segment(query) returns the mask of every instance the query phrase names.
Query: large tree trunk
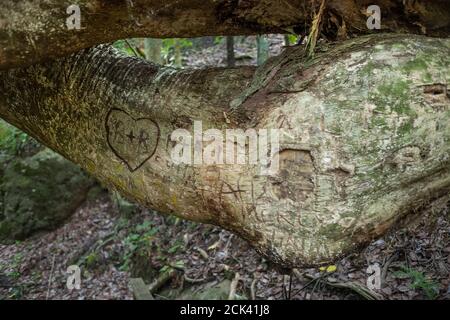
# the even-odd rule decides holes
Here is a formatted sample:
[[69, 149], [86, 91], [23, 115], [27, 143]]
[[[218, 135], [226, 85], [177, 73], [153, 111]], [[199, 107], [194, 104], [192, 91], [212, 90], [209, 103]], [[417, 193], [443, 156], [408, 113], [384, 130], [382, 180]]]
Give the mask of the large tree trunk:
[[[250, 67], [180, 71], [160, 67], [139, 59], [124, 57], [109, 46], [100, 46], [57, 61], [0, 73], [0, 116], [83, 167], [102, 181], [146, 206], [187, 219], [219, 225], [245, 238], [264, 255], [286, 266], [293, 266], [328, 262], [381, 234], [402, 216], [450, 190], [450, 99], [447, 85], [450, 81], [450, 40], [417, 36], [381, 35], [354, 39], [323, 51], [312, 60], [305, 60], [302, 47], [292, 48], [257, 69]], [[233, 128], [279, 129], [279, 152], [272, 154], [271, 166], [278, 157], [279, 170], [270, 175], [261, 174], [260, 165], [176, 165], [170, 155], [176, 145], [170, 138], [174, 130], [182, 128], [192, 131], [195, 120], [202, 121], [203, 129], [216, 128], [222, 130]]]
[[[294, 30], [305, 35], [314, 13], [323, 0], [248, 0], [244, 1], [228, 0], [64, 0], [2, 0], [0, 6], [0, 69], [23, 66], [50, 58], [63, 56], [98, 44], [131, 37], [174, 38], [214, 35], [241, 35], [271, 33], [281, 33]], [[381, 26], [383, 31], [405, 32], [441, 36], [450, 35], [450, 1], [444, 0], [328, 0], [323, 32], [332, 37], [345, 31], [350, 34], [364, 34], [373, 32], [367, 28], [367, 8], [371, 5], [380, 5], [382, 17]], [[81, 18], [79, 30], [66, 27], [66, 20], [72, 16], [66, 12], [69, 5], [79, 4]]]

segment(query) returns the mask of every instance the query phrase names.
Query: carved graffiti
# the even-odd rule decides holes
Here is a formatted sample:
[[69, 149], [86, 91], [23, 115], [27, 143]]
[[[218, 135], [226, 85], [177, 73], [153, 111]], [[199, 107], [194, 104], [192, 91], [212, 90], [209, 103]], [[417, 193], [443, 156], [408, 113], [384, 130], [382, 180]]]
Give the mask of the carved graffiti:
[[116, 156], [125, 163], [125, 164], [132, 172], [138, 169], [148, 160], [153, 156], [156, 151], [158, 145], [160, 134], [160, 130], [158, 124], [154, 121], [148, 118], [134, 118], [122, 109], [113, 108], [107, 114], [105, 123], [108, 145]]

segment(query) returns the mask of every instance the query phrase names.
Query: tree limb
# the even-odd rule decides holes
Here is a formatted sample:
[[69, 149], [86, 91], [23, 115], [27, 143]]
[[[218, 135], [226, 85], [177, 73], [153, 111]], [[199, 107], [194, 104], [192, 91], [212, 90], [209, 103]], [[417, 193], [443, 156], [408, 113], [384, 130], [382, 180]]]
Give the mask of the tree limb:
[[[57, 0], [2, 0], [0, 7], [0, 69], [15, 68], [70, 54], [86, 48], [120, 39], [135, 37], [168, 38], [175, 37], [193, 37], [213, 35], [241, 35], [288, 32], [288, 29], [300, 34], [307, 34], [311, 22], [320, 2], [309, 0], [285, 0], [281, 1], [261, 0], [236, 1], [232, 0], [172, 0], [168, 1], [150, 0], [75, 0], [68, 1]], [[324, 32], [333, 38], [344, 24], [349, 34], [365, 34], [373, 32], [366, 27], [368, 5], [376, 4], [380, 6], [382, 14], [382, 31], [414, 33], [448, 37], [450, 28], [450, 2], [443, 0], [425, 0], [409, 1], [387, 0], [329, 0], [327, 6], [328, 17], [324, 17]], [[79, 5], [81, 17], [81, 29], [69, 29], [66, 24], [66, 20], [71, 17], [66, 11], [69, 5]]]
[[[104, 183], [148, 207], [186, 219], [218, 225], [246, 239], [260, 252], [275, 262], [288, 266], [309, 265], [326, 263], [380, 235], [407, 213], [424, 205], [432, 198], [450, 190], [450, 100], [448, 87], [450, 71], [450, 40], [408, 35], [381, 35], [353, 39], [321, 51], [311, 60], [305, 60], [304, 50], [300, 46], [268, 61], [262, 67], [214, 68], [199, 70], [178, 70], [160, 67], [137, 58], [125, 57], [109, 46], [99, 46], [59, 60], [27, 68], [0, 72], [0, 116], [84, 168]], [[177, 144], [170, 136], [180, 127], [192, 135], [195, 121], [202, 121], [203, 131], [213, 128], [225, 133], [225, 129], [279, 130], [279, 151], [272, 154], [271, 163], [279, 163], [279, 169], [272, 175], [263, 175], [261, 164], [175, 164], [171, 153]]]

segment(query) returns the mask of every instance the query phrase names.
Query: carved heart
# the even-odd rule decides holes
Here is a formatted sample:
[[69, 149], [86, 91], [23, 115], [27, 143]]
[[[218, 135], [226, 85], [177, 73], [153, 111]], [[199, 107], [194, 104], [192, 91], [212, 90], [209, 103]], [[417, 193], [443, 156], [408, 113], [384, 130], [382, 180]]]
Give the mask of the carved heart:
[[149, 118], [141, 118], [135, 119], [122, 109], [113, 108], [108, 113], [105, 124], [108, 144], [114, 154], [126, 164], [130, 171], [135, 171], [154, 155], [159, 142], [160, 130], [158, 124]]

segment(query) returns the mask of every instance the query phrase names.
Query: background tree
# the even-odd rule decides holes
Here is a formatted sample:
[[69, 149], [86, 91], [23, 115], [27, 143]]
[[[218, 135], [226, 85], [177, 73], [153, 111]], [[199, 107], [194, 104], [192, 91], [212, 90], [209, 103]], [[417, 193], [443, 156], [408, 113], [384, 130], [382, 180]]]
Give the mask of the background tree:
[[234, 43], [234, 37], [232, 36], [227, 36], [226, 38], [227, 56], [227, 66], [230, 67], [234, 67], [235, 65]]
[[268, 59], [269, 55], [269, 44], [266, 38], [262, 35], [258, 35], [257, 38], [257, 65], [261, 65]]
[[153, 62], [157, 64], [163, 64], [161, 53], [162, 40], [160, 39], [146, 38], [144, 40], [144, 45], [145, 55], [148, 60]]

